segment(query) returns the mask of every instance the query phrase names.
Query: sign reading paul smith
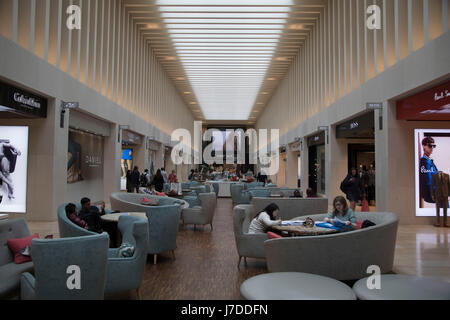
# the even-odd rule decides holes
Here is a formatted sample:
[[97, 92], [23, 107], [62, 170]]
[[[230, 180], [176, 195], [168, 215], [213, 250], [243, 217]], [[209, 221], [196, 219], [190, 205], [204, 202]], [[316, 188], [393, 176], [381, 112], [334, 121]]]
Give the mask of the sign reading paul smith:
[[0, 82], [0, 105], [9, 109], [14, 112], [19, 113], [30, 116], [45, 118], [47, 117], [47, 99], [40, 97], [23, 90], [4, 83]]

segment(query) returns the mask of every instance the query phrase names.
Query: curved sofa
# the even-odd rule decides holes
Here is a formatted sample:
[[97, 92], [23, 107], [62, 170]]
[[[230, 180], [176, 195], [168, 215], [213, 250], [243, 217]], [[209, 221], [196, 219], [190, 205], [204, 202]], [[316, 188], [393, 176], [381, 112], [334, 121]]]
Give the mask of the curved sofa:
[[[60, 238], [70, 238], [84, 236], [96, 235], [97, 233], [89, 231], [77, 225], [68, 219], [67, 214], [66, 216], [65, 208], [68, 203], [66, 203], [59, 206], [57, 210], [57, 214]], [[80, 203], [74, 204], [77, 206], [78, 212], [82, 209]]]
[[[176, 239], [178, 232], [181, 210], [182, 209], [178, 199], [131, 193], [119, 193], [111, 194], [110, 199], [112, 209], [127, 212], [145, 212], [148, 219], [149, 233], [148, 254], [154, 254], [154, 263], [156, 264], [157, 255], [164, 252], [171, 251], [173, 255], [176, 248]], [[147, 206], [141, 205], [141, 201], [144, 197], [159, 200], [159, 206]]]
[[[264, 242], [268, 268], [270, 272], [299, 272], [317, 274], [340, 280], [354, 280], [368, 277], [367, 268], [372, 265], [379, 266], [383, 274], [392, 271], [393, 266], [398, 220], [397, 215], [387, 212], [355, 212], [357, 220], [370, 220], [377, 225], [364, 229], [330, 235], [273, 239]], [[327, 214], [309, 215], [314, 221], [322, 221]]]
[[276, 198], [270, 197], [266, 198], [258, 197], [252, 199], [252, 204], [254, 207], [255, 212], [260, 212], [264, 210], [269, 204], [274, 203], [280, 208], [279, 214], [281, 220], [290, 220], [297, 217], [305, 215], [310, 215], [319, 214], [323, 213], [328, 212], [328, 198]]

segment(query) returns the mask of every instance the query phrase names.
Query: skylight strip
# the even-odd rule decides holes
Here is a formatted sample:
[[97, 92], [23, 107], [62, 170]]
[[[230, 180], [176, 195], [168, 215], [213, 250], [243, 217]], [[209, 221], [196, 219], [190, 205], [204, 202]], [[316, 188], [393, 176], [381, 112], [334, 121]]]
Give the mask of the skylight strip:
[[194, 44], [202, 44], [207, 45], [222, 44], [239, 45], [242, 43], [253, 44], [251, 43], [262, 44], [266, 44], [271, 43], [276, 44], [280, 41], [278, 38], [270, 39], [252, 39], [248, 38], [244, 39], [235, 38], [227, 39], [218, 39], [198, 38], [196, 39], [173, 39], [173, 41], [176, 45], [183, 44], [187, 45]]
[[264, 29], [273, 30], [282, 30], [285, 26], [282, 24], [267, 25], [263, 24], [212, 24], [201, 23], [197, 24], [166, 24], [166, 28], [170, 30], [173, 29], [179, 29], [184, 30], [189, 28], [192, 29], [199, 29], [218, 30], [223, 29], [227, 30], [232, 30], [237, 29], [242, 31], [246, 31], [250, 29], [255, 29], [266, 30]]
[[190, 13], [184, 12], [164, 12], [160, 14], [162, 18], [213, 18], [211, 19], [218, 18], [231, 18], [235, 19], [256, 18], [263, 19], [261, 18], [274, 19], [286, 19], [289, 17], [288, 13], [228, 13], [222, 13], [194, 12]]
[[171, 36], [172, 39], [177, 39], [173, 41], [178, 41], [178, 39], [202, 39], [200, 40], [207, 39], [234, 39], [232, 40], [239, 39], [275, 39], [279, 40], [281, 35], [275, 34], [254, 34], [248, 35], [250, 34], [219, 34], [221, 35], [215, 34], [178, 34], [172, 33]]
[[[188, 5], [197, 6], [212, 6], [210, 5], [219, 6], [236, 6], [243, 5], [243, 0], [217, 0], [213, 1], [209, 0], [156, 0], [156, 4], [162, 6], [184, 6]], [[245, 5], [253, 6], [272, 5], [276, 4], [279, 5], [293, 5], [293, 0], [245, 0]]]
[[265, 24], [281, 24], [285, 23], [286, 19], [260, 19], [242, 18], [240, 19], [236, 18], [230, 19], [232, 18], [226, 18], [220, 19], [214, 18], [206, 19], [202, 18], [198, 19], [192, 19], [180, 17], [181, 18], [173, 18], [165, 19], [163, 23], [170, 24], [256, 24], [256, 25], [264, 23]]
[[205, 29], [169, 29], [167, 30], [169, 34], [228, 34], [232, 35], [237, 34], [246, 34], [244, 35], [253, 34], [277, 34], [281, 35], [282, 31], [281, 29], [277, 29], [269, 30], [271, 29], [263, 30], [250, 30], [232, 29], [234, 30], [226, 29], [211, 30]]
[[175, 44], [175, 49], [191, 48], [205, 50], [212, 48], [215, 49], [223, 49], [221, 48], [227, 49], [232, 48], [230, 49], [241, 48], [272, 48], [272, 49], [278, 45], [276, 43], [258, 44], [245, 43], [226, 44], [228, 43], [222, 44], [215, 44], [209, 45], [205, 43], [201, 44], [199, 44], [179, 43], [181, 44]]
[[162, 6], [158, 8], [160, 12], [165, 13], [165, 12], [170, 13], [174, 12], [181, 13], [189, 13], [193, 12], [196, 13], [200, 12], [213, 13], [274, 13], [287, 13], [291, 11], [291, 8], [288, 6], [280, 6], [274, 7], [270, 6], [250, 6], [246, 4], [244, 5], [234, 7], [224, 6], [165, 6], [163, 3]]

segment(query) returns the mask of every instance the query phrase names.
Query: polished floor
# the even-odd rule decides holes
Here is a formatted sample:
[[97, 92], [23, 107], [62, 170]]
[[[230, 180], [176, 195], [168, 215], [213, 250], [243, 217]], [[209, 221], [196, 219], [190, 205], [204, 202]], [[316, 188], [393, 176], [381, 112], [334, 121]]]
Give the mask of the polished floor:
[[[162, 300], [182, 299], [205, 300], [213, 299], [218, 300], [241, 299], [239, 289], [242, 282], [255, 275], [267, 272], [264, 260], [248, 259], [247, 269], [242, 261], [239, 271], [237, 265], [238, 257], [234, 240], [232, 218], [232, 205], [230, 199], [218, 199], [218, 204], [215, 215], [213, 233], [207, 225], [203, 230], [199, 226], [195, 232], [193, 226], [188, 226], [180, 230], [177, 240], [178, 247], [175, 253], [176, 259], [169, 253], [158, 256], [158, 264], [153, 266], [153, 257], [149, 257], [142, 287], [143, 299]], [[419, 226], [400, 226], [398, 231], [395, 256], [394, 273], [411, 275], [432, 276], [450, 282], [450, 229], [423, 225]], [[57, 236], [57, 223], [38, 223], [34, 222], [29, 224], [31, 230], [43, 236], [50, 234]], [[109, 298], [113, 299], [135, 299], [135, 292], [130, 292]]]

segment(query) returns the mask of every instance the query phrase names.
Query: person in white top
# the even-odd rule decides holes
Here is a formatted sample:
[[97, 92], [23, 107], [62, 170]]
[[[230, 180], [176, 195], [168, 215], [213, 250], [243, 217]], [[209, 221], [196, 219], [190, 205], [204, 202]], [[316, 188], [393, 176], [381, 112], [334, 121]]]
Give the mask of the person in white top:
[[269, 205], [253, 219], [249, 227], [249, 234], [253, 234], [266, 233], [269, 228], [277, 225], [281, 225], [281, 220], [275, 220], [277, 216], [279, 211], [279, 207], [274, 203]]

